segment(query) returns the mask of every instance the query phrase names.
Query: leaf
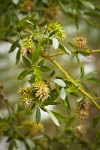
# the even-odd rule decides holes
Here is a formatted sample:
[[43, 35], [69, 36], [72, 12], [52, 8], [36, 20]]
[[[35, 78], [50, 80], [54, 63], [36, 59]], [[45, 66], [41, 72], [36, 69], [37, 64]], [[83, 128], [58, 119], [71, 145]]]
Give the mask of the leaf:
[[57, 119], [54, 115], [50, 110], [47, 110], [48, 113], [55, 124], [60, 127], [60, 125]]
[[84, 69], [84, 65], [82, 63], [81, 65], [81, 77], [80, 78], [84, 77], [85, 73]]
[[63, 100], [65, 100], [66, 96], [66, 92], [64, 88], [63, 87], [60, 91], [60, 98]]
[[89, 78], [85, 79], [89, 82], [91, 82], [95, 84], [100, 84], [100, 80], [94, 77]]
[[17, 52], [16, 57], [16, 63], [17, 65], [20, 59], [20, 48]]
[[42, 59], [38, 64], [38, 66], [43, 66], [44, 62], [44, 59]]
[[30, 20], [26, 20], [26, 22], [32, 25], [33, 27], [34, 25]]
[[36, 68], [35, 67], [34, 72], [35, 76], [40, 79], [42, 79], [42, 75], [40, 69]]
[[86, 80], [88, 78], [96, 77], [94, 76], [98, 73], [96, 72], [89, 72], [89, 73], [85, 75]]
[[17, 78], [19, 80], [21, 80], [25, 78], [26, 76], [27, 75], [31, 73], [33, 71], [29, 70], [25, 70], [21, 72]]
[[23, 61], [26, 65], [27, 67], [31, 68], [31, 66], [32, 66], [30, 62], [26, 57], [22, 56]]
[[42, 103], [44, 107], [45, 106], [52, 105], [56, 105], [60, 104], [60, 102], [50, 101], [51, 100], [47, 100]]
[[69, 93], [77, 93], [78, 91], [76, 87], [70, 87], [65, 90]]
[[59, 122], [66, 122], [67, 120], [67, 118], [61, 114], [57, 112], [51, 111], [56, 117], [57, 118]]
[[8, 150], [13, 150], [14, 144], [11, 142], [8, 148]]
[[39, 45], [37, 46], [36, 47], [34, 50], [32, 58], [32, 64], [34, 65], [38, 59], [40, 55], [41, 47]]
[[57, 79], [53, 80], [54, 82], [62, 87], [66, 87], [66, 85], [64, 81], [60, 79]]
[[81, 1], [83, 0], [79, 1], [83, 4], [83, 6], [87, 7], [86, 8], [94, 10], [95, 8], [95, 7], [92, 3], [85, 1]]
[[54, 69], [50, 74], [48, 78], [52, 77], [55, 73]]
[[60, 43], [59, 45], [59, 49], [60, 47], [63, 51], [69, 53], [67, 54], [71, 54], [71, 53], [64, 45]]
[[41, 116], [40, 108], [38, 107], [37, 106], [36, 115], [36, 123], [38, 124], [40, 122]]
[[69, 115], [70, 113], [70, 105], [67, 95], [65, 101], [64, 99], [64, 104], [66, 108], [66, 110], [68, 113]]
[[10, 54], [12, 52], [17, 48], [15, 47], [19, 47], [19, 39], [15, 41], [12, 45], [9, 51]]
[[15, 146], [17, 150], [20, 150], [22, 145], [21, 146], [21, 142], [20, 141], [16, 139], [15, 142]]
[[92, 122], [92, 125], [91, 125], [94, 129], [96, 127], [100, 120], [100, 116], [98, 116], [94, 118]]
[[34, 146], [34, 142], [30, 139], [27, 138], [26, 141], [27, 144], [30, 148], [31, 150]]
[[55, 38], [53, 38], [52, 41], [53, 48], [56, 49], [59, 47], [59, 41]]
[[40, 69], [42, 72], [47, 72], [51, 70], [52, 69], [46, 66], [41, 66]]
[[90, 93], [90, 91], [86, 84], [82, 83], [80, 84], [82, 84], [84, 88], [87, 93]]
[[25, 142], [25, 146], [26, 150], [31, 150], [30, 146], [26, 143], [28, 142]]

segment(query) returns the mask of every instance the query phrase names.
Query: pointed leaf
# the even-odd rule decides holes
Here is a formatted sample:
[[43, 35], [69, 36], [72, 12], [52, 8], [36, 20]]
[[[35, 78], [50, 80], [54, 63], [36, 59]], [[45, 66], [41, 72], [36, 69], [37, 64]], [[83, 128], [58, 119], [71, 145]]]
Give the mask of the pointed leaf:
[[38, 107], [37, 106], [36, 115], [36, 123], [38, 124], [40, 122], [41, 116], [40, 108]]
[[57, 112], [51, 111], [56, 117], [57, 118], [59, 122], [66, 122], [67, 120], [67, 118], [61, 114]]
[[24, 70], [24, 71], [20, 73], [17, 79], [20, 80], [24, 79], [26, 76], [27, 75], [31, 73], [33, 71], [29, 70]]
[[13, 150], [14, 144], [12, 141], [9, 145], [8, 150]]
[[95, 6], [90, 2], [80, 0], [82, 1], [80, 1], [86, 8], [94, 10], [95, 8]]
[[55, 38], [52, 39], [53, 48], [56, 49], [59, 47], [59, 41]]
[[66, 87], [66, 85], [64, 81], [60, 79], [57, 79], [53, 80], [55, 83], [63, 87]]
[[16, 63], [17, 65], [20, 59], [20, 48], [17, 52], [16, 57]]
[[64, 104], [66, 108], [66, 110], [69, 114], [70, 112], [70, 104], [68, 99], [66, 95], [66, 99], [64, 100]]
[[42, 59], [38, 64], [38, 66], [43, 66], [44, 62], [44, 59]]
[[27, 146], [28, 144], [31, 150], [34, 146], [34, 142], [30, 139], [28, 139], [30, 138], [26, 139]]
[[66, 96], [66, 92], [64, 88], [63, 87], [60, 91], [60, 98], [63, 100], [65, 100]]
[[34, 74], [37, 78], [42, 79], [42, 75], [40, 69], [36, 68], [34, 70]]
[[51, 70], [52, 69], [46, 66], [41, 66], [40, 69], [42, 72], [47, 72]]
[[47, 111], [54, 123], [58, 126], [60, 126], [60, 125], [57, 119], [54, 115], [50, 110], [47, 110]]
[[37, 46], [36, 47], [34, 50], [32, 58], [32, 64], [35, 64], [38, 59], [40, 55], [41, 47], [39, 45]]
[[53, 76], [55, 73], [54, 69], [50, 74], [49, 77], [49, 78]]
[[14, 51], [16, 48], [17, 47], [19, 47], [19, 39], [15, 41], [12, 45], [9, 51], [9, 53]]
[[59, 45], [59, 49], [60, 47], [63, 51], [69, 53], [67, 54], [71, 54], [71, 53], [64, 45], [60, 43]]
[[30, 62], [26, 57], [22, 56], [23, 61], [26, 65], [27, 67], [31, 68], [31, 63]]

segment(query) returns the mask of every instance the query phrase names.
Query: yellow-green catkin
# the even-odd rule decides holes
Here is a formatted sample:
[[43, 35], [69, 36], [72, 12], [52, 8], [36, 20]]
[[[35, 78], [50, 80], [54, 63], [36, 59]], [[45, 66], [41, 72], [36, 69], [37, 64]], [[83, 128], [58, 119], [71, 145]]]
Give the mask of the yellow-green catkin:
[[20, 8], [23, 13], [27, 13], [32, 11], [34, 7], [34, 4], [32, 0], [24, 0], [22, 4], [21, 3]]
[[23, 39], [21, 47], [21, 52], [23, 56], [28, 56], [33, 53], [34, 49], [34, 44], [31, 38], [27, 38]]
[[75, 37], [73, 40], [73, 46], [76, 48], [74, 49], [81, 50], [87, 48], [87, 39], [83, 37], [79, 36], [80, 37]]
[[31, 87], [22, 87], [24, 88], [20, 88], [18, 91], [20, 97], [19, 102], [19, 104], [23, 107], [27, 109], [32, 109], [34, 105], [35, 101], [33, 92]]
[[41, 134], [44, 130], [44, 128], [42, 124], [41, 123], [37, 124], [36, 122], [30, 120], [26, 120], [21, 123], [21, 124], [23, 132], [24, 132], [30, 136], [32, 136], [30, 137], [34, 136], [38, 134]]
[[44, 33], [50, 37], [54, 37], [58, 39], [60, 41], [64, 40], [66, 37], [66, 35], [60, 24], [56, 22], [52, 22], [48, 24], [45, 26], [45, 28]]
[[60, 11], [59, 7], [54, 5], [51, 5], [43, 9], [42, 14], [47, 20], [54, 20], [58, 18], [60, 13]]
[[85, 101], [81, 101], [76, 104], [75, 114], [78, 119], [84, 120], [88, 118], [89, 114], [89, 109], [88, 105]]
[[46, 100], [49, 96], [50, 90], [47, 84], [43, 81], [35, 81], [32, 85], [32, 86], [35, 91], [35, 96], [39, 98], [41, 100]]

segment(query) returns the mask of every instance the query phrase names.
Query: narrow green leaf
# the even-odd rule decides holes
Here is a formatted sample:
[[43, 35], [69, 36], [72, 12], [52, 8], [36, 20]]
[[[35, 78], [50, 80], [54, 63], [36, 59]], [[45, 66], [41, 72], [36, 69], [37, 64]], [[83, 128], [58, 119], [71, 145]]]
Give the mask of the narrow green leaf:
[[54, 69], [50, 74], [48, 78], [52, 77], [55, 73]]
[[16, 149], [20, 150], [22, 146], [20, 141], [16, 139], [15, 141], [15, 145]]
[[42, 59], [38, 64], [38, 66], [43, 66], [44, 62], [44, 59]]
[[37, 78], [42, 79], [42, 75], [40, 69], [36, 68], [34, 70], [34, 74]]
[[66, 92], [64, 88], [63, 87], [60, 91], [60, 98], [63, 100], [65, 100], [66, 96]]
[[64, 81], [60, 79], [57, 79], [53, 80], [54, 82], [62, 87], [66, 87], [66, 85]]
[[66, 110], [69, 114], [70, 112], [70, 105], [67, 95], [65, 101], [64, 99], [64, 104], [66, 108]]
[[16, 57], [16, 63], [17, 65], [20, 60], [20, 48], [17, 52]]
[[60, 104], [60, 102], [50, 101], [51, 100], [47, 100], [42, 103], [44, 107], [45, 106], [52, 105], [56, 105]]
[[53, 48], [56, 49], [59, 47], [59, 41], [55, 38], [53, 38], [52, 41]]
[[89, 78], [85, 79], [89, 82], [91, 82], [95, 84], [100, 84], [100, 80], [94, 77]]
[[80, 78], [84, 77], [85, 73], [84, 69], [84, 65], [82, 63], [81, 66], [81, 71], [80, 69], [81, 73], [81, 74]]
[[82, 83], [81, 83], [83, 86], [86, 92], [90, 93], [90, 91], [86, 84]]
[[57, 118], [59, 122], [66, 122], [67, 120], [67, 118], [60, 113], [52, 111], [51, 111], [56, 117]]
[[46, 66], [41, 66], [40, 69], [42, 72], [47, 72], [51, 70], [52, 69]]
[[37, 46], [36, 47], [34, 50], [32, 58], [32, 64], [35, 64], [38, 59], [40, 55], [41, 47], [39, 45]]
[[40, 108], [38, 107], [37, 106], [36, 115], [36, 123], [38, 124], [40, 122], [41, 116]]
[[22, 56], [23, 61], [26, 65], [27, 67], [31, 68], [31, 63], [30, 62], [26, 57]]
[[47, 110], [48, 113], [55, 124], [60, 127], [60, 125], [57, 119], [54, 115], [50, 110]]
[[87, 7], [86, 8], [94, 10], [95, 8], [95, 6], [90, 2], [80, 0], [82, 1], [80, 1], [83, 5], [83, 6]]
[[16, 48], [17, 47], [19, 47], [19, 42], [18, 44], [19, 40], [19, 39], [15, 41], [12, 45], [9, 51], [9, 53], [14, 51]]
[[65, 90], [69, 93], [77, 93], [78, 91], [76, 87], [70, 87]]
[[13, 150], [15, 142], [16, 141], [12, 140], [9, 145], [8, 150]]
[[60, 43], [59, 45], [59, 49], [60, 47], [63, 51], [69, 53], [67, 54], [71, 54], [71, 53], [64, 45]]
[[28, 142], [25, 142], [25, 146], [26, 150], [31, 150], [30, 146], [26, 143]]
[[34, 143], [31, 139], [27, 138], [26, 140], [27, 146], [28, 144], [31, 150], [34, 146]]
[[26, 22], [32, 25], [33, 27], [34, 25], [30, 20], [26, 20]]
[[26, 76], [27, 75], [31, 73], [33, 71], [29, 70], [25, 70], [23, 71], [19, 74], [19, 75], [17, 79], [20, 80], [24, 79]]
[[97, 72], [89, 72], [89, 73], [85, 75], [86, 80], [87, 78], [91, 78], [96, 76]]

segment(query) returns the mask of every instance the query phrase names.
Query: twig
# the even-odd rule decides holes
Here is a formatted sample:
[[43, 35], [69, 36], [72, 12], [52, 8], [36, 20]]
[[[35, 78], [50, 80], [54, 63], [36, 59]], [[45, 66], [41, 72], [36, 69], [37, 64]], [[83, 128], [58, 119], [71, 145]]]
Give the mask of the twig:
[[73, 78], [71, 78], [69, 74], [60, 66], [58, 62], [57, 62], [53, 59], [47, 55], [44, 55], [42, 56], [48, 59], [55, 65], [56, 65], [57, 68], [64, 74], [66, 78], [70, 80], [70, 81], [82, 94], [90, 99], [99, 110], [100, 110], [100, 106], [99, 106], [97, 102], [96, 104], [96, 102], [92, 96], [81, 88], [75, 81]]

